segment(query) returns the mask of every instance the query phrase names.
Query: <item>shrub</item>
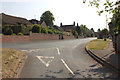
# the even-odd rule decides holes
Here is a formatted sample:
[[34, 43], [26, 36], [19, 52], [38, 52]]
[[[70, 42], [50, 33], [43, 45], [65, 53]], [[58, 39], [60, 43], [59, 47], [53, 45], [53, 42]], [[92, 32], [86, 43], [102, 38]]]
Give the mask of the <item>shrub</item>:
[[77, 31], [73, 30], [72, 33], [75, 37], [76, 36], [78, 35]]
[[41, 28], [40, 25], [36, 24], [34, 26], [33, 24], [32, 32], [35, 33], [40, 33], [41, 32]]
[[54, 33], [52, 30], [48, 30], [49, 35], [50, 34], [54, 34]]
[[16, 35], [14, 32], [12, 35]]
[[48, 30], [45, 28], [41, 28], [41, 33], [43, 33], [48, 34]]
[[16, 35], [25, 35], [23, 33], [19, 33]]
[[10, 27], [6, 27], [5, 29], [5, 26], [2, 32], [2, 33], [6, 35], [10, 35], [14, 32], [13, 31]]

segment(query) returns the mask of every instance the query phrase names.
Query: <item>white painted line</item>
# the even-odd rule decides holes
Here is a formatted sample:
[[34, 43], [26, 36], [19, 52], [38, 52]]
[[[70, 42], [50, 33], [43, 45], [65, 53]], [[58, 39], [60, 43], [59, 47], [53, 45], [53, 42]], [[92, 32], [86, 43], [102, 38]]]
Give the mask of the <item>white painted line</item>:
[[30, 52], [27, 50], [20, 50], [24, 52]]
[[65, 66], [70, 72], [72, 75], [76, 75], [74, 73], [68, 66], [62, 58], [61, 60]]
[[[54, 57], [42, 56], [37, 56], [37, 57], [47, 68], [49, 66], [50, 62], [53, 62], [51, 61], [55, 58]], [[52, 59], [46, 62], [43, 60], [41, 59], [44, 58], [49, 59], [47, 58]]]
[[56, 48], [59, 55], [60, 55], [60, 51], [59, 48]]

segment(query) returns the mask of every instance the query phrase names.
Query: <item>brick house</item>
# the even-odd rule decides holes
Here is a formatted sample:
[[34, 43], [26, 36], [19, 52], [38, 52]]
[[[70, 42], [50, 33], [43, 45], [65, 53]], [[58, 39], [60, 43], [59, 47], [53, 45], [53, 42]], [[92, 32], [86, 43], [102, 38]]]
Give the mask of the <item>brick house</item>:
[[60, 26], [64, 31], [69, 32], [73, 30], [75, 30], [76, 26], [75, 27], [75, 23], [74, 21], [73, 25], [64, 25], [61, 23], [60, 22]]

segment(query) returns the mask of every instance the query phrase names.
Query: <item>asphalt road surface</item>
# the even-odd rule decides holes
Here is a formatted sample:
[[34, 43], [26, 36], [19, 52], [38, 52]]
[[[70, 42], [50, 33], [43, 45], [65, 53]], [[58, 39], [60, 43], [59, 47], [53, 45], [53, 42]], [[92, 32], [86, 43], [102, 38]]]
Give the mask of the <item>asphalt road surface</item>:
[[114, 74], [107, 68], [102, 67], [101, 65], [94, 60], [86, 53], [85, 48], [86, 44], [90, 41], [96, 38], [85, 38], [83, 39], [63, 40], [39, 41], [26, 42], [18, 43], [5, 43], [1, 46], [4, 48], [8, 48], [17, 49], [26, 52], [27, 56], [26, 62], [25, 63], [23, 67], [19, 76], [21, 78], [106, 78], [108, 77], [113, 78], [117, 76]]

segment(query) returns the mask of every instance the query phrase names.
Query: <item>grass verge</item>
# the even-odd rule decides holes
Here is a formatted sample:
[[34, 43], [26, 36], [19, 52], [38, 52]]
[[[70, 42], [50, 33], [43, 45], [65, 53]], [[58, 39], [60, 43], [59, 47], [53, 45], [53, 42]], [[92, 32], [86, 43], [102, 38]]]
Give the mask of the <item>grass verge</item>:
[[87, 44], [87, 49], [102, 49], [102, 50], [107, 48], [108, 46], [108, 44], [110, 40], [108, 38], [107, 41], [104, 41], [104, 39], [96, 39], [91, 41]]
[[3, 48], [2, 51], [2, 78], [14, 78], [15, 76], [16, 74], [17, 76], [17, 72], [16, 72], [18, 68], [18, 67], [20, 64], [21, 62], [22, 64], [22, 60], [24, 56], [25, 58], [25, 53], [21, 51], [12, 49]]

